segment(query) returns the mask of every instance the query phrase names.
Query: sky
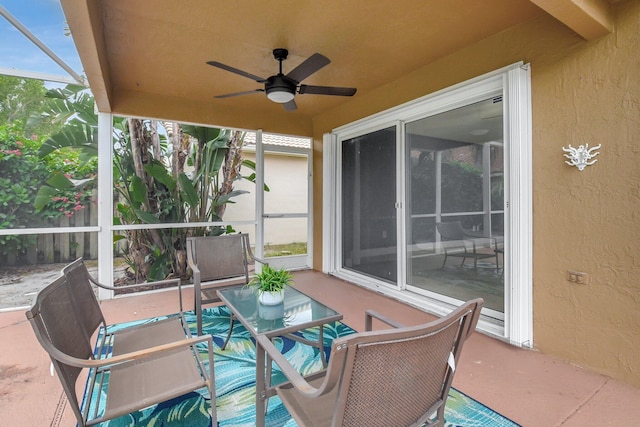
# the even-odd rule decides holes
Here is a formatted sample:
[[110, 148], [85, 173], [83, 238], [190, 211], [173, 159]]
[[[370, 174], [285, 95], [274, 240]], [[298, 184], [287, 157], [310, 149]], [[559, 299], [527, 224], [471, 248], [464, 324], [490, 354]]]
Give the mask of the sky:
[[[83, 70], [71, 36], [65, 36], [65, 18], [59, 0], [0, 0], [0, 5], [5, 9], [26, 27], [60, 58], [64, 61], [77, 73], [83, 75]], [[52, 60], [1, 15], [0, 16], [0, 67], [45, 73], [68, 77], [68, 73]]]

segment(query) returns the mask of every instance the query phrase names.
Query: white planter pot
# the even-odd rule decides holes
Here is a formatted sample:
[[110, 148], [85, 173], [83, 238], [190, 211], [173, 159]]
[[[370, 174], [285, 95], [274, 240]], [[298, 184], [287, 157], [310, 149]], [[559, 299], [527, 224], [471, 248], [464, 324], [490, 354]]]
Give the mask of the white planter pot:
[[284, 291], [274, 292], [265, 291], [260, 293], [259, 298], [259, 302], [264, 305], [275, 305], [283, 303]]

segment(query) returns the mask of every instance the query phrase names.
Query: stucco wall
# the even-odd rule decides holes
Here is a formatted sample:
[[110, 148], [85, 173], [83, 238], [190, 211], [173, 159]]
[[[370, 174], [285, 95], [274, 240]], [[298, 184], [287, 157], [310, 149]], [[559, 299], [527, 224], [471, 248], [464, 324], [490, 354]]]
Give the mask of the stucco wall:
[[[567, 51], [567, 56], [533, 74], [534, 214], [534, 331], [538, 348], [640, 385], [640, 280], [640, 227], [638, 220], [640, 199], [640, 3], [628, 2], [617, 10], [616, 33], [591, 43], [585, 43]], [[570, 143], [574, 146], [603, 144], [597, 163], [582, 172], [563, 165], [559, 147]], [[588, 285], [573, 285], [566, 280], [568, 268], [589, 273]]]
[[[533, 127], [533, 222], [534, 244], [533, 253], [534, 331], [535, 347], [541, 351], [640, 386], [640, 241], [640, 144], [640, 1], [626, 1], [614, 5], [616, 28], [614, 33], [588, 43], [551, 17], [546, 15], [489, 38], [436, 62], [373, 92], [359, 97], [314, 121], [314, 175], [322, 177], [322, 135], [334, 128], [521, 60], [531, 64]], [[575, 147], [587, 143], [591, 146], [603, 143], [597, 164], [581, 172], [564, 164], [561, 147], [570, 144]], [[314, 266], [321, 267], [322, 181], [315, 179]], [[587, 272], [587, 285], [573, 284], [567, 280], [569, 269]]]

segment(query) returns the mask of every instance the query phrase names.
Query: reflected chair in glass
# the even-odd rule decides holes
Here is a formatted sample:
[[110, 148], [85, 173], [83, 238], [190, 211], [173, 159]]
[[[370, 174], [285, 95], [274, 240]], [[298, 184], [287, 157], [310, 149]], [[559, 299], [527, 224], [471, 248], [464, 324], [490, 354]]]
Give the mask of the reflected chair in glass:
[[[445, 405], [463, 345], [476, 327], [483, 303], [483, 299], [475, 299], [467, 302], [447, 316], [428, 323], [415, 326], [404, 326], [373, 311], [366, 311], [366, 332], [353, 334], [334, 340], [327, 369], [317, 374], [304, 378], [278, 350], [266, 336], [260, 334], [257, 339], [273, 361], [279, 366], [289, 382], [276, 387], [277, 393], [296, 422], [305, 426], [415, 426], [443, 426]], [[376, 318], [396, 328], [371, 331], [372, 318]]]
[[[472, 258], [474, 261], [474, 269], [477, 269], [477, 263], [479, 259], [495, 258], [496, 264], [496, 272], [499, 268], [497, 246], [497, 239], [476, 234], [464, 230], [460, 221], [455, 221], [451, 222], [442, 222], [436, 223], [436, 227], [443, 243], [444, 253], [445, 257], [441, 268], [444, 268], [448, 257], [462, 257], [462, 266], [467, 258]], [[483, 252], [482, 249], [488, 247], [491, 252]]]

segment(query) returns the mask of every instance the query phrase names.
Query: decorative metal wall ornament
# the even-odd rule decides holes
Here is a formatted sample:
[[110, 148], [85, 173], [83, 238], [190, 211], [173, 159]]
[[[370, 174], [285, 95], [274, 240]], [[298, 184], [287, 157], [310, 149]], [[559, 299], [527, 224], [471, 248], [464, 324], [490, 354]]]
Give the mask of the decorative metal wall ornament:
[[587, 165], [592, 165], [598, 161], [593, 158], [599, 154], [599, 152], [593, 152], [601, 148], [601, 144], [600, 144], [591, 148], [590, 149], [588, 144], [584, 145], [580, 145], [577, 149], [573, 147], [569, 144], [568, 148], [562, 147], [562, 150], [566, 153], [570, 153], [563, 156], [570, 160], [564, 162], [571, 166], [576, 166], [580, 172], [581, 171], [584, 170]]

